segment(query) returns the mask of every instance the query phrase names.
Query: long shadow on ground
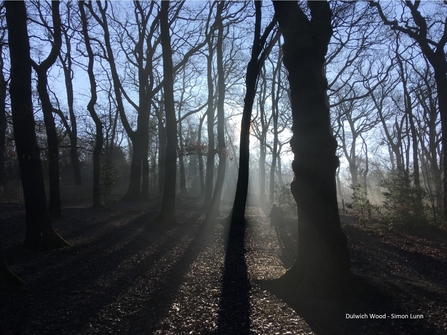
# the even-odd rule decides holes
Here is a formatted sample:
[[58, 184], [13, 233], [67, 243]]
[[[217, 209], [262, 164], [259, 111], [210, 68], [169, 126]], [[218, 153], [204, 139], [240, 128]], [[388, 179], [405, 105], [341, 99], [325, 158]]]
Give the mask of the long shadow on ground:
[[[321, 300], [301, 299], [287, 293], [281, 285], [281, 280], [261, 282], [261, 286], [270, 291], [296, 311], [317, 335], [360, 334], [371, 335], [382, 334], [421, 335], [444, 334], [444, 330], [436, 328], [430, 321], [432, 315], [422, 314], [424, 319], [410, 319], [412, 315], [420, 315], [421, 299], [430, 299], [433, 303], [442, 298], [437, 294], [418, 286], [414, 287], [408, 284], [411, 280], [393, 272], [389, 265], [403, 259], [406, 266], [412, 268], [426, 280], [438, 285], [441, 277], [426, 268], [440, 268], [440, 261], [415, 253], [410, 252], [382, 243], [363, 231], [354, 227], [348, 227], [348, 236], [352, 248], [351, 253], [354, 271], [363, 274], [356, 277], [363, 291], [363, 296], [358, 298], [340, 302]], [[385, 319], [373, 318], [371, 314], [386, 315]], [[398, 285], [406, 281], [406, 286]], [[351, 234], [355, 234], [355, 238], [350, 238]]]
[[232, 224], [227, 222], [226, 225], [229, 225], [228, 239], [225, 250], [225, 257], [224, 270], [222, 278], [222, 282], [218, 321], [218, 334], [237, 334], [241, 335], [250, 334], [250, 299], [249, 294], [251, 287], [248, 276], [246, 260], [245, 259], [245, 227], [237, 224]]
[[[29, 333], [50, 334], [69, 334], [106, 333], [120, 331], [131, 333], [151, 333], [165, 316], [172, 302], [173, 297], [190, 265], [197, 256], [203, 244], [199, 242], [206, 234], [206, 228], [199, 218], [201, 214], [196, 213], [186, 219], [181, 227], [167, 231], [160, 227], [150, 226], [154, 213], [149, 213], [126, 223], [105, 230], [86, 243], [63, 250], [41, 255], [39, 260], [21, 269], [26, 272], [30, 270], [35, 272], [26, 287], [18, 292], [1, 292], [2, 305], [0, 311], [1, 334], [25, 334]], [[114, 315], [114, 319], [108, 319], [109, 315]]]

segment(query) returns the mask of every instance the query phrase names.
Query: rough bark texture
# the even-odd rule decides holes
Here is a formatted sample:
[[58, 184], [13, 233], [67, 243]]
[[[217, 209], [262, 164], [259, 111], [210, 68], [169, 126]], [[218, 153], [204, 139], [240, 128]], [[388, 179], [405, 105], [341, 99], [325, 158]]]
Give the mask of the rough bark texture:
[[26, 22], [26, 11], [24, 2], [6, 2], [5, 5], [8, 28], [11, 65], [11, 80], [10, 89], [11, 105], [13, 120], [14, 134], [24, 195], [26, 212], [26, 237], [24, 243], [25, 247], [36, 249], [50, 249], [68, 245], [65, 241], [55, 232], [49, 218], [47, 207], [39, 150], [35, 133], [33, 111], [31, 97], [31, 69], [30, 50]]
[[282, 279], [286, 283], [299, 295], [325, 298], [347, 295], [351, 289], [350, 259], [347, 248], [347, 239], [341, 229], [337, 205], [335, 176], [339, 161], [336, 155], [336, 142], [331, 132], [328, 102], [326, 94], [327, 82], [324, 71], [325, 59], [328, 44], [332, 34], [331, 18], [332, 14], [328, 2], [314, 2], [309, 1], [308, 5], [311, 10], [311, 21], [296, 2], [274, 2], [275, 11], [284, 40], [284, 63], [289, 73], [293, 122], [291, 145], [294, 156], [292, 166], [295, 176], [291, 186], [298, 210], [298, 255], [296, 261]]

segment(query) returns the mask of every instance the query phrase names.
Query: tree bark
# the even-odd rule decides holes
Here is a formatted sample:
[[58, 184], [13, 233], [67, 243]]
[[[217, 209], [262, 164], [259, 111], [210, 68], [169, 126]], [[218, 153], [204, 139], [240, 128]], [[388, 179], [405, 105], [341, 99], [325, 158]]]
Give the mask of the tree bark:
[[24, 246], [28, 248], [47, 250], [68, 245], [54, 230], [48, 214], [40, 156], [34, 127], [35, 123], [31, 98], [31, 69], [30, 48], [27, 30], [25, 2], [5, 2], [6, 16], [8, 27], [11, 68], [11, 77], [10, 92], [14, 134], [25, 201], [26, 217], [26, 234]]
[[41, 104], [47, 136], [49, 167], [49, 211], [52, 216], [57, 217], [61, 217], [61, 207], [59, 182], [60, 178], [59, 169], [59, 141], [53, 114], [53, 109], [47, 89], [48, 83], [47, 71], [55, 62], [60, 51], [61, 45], [61, 22], [59, 10], [59, 2], [55, 1], [51, 3], [54, 32], [54, 39], [50, 53], [46, 59], [39, 64], [32, 61], [32, 65], [37, 74], [37, 88]]
[[298, 255], [296, 261], [281, 280], [297, 295], [327, 298], [347, 295], [351, 292], [352, 286], [350, 267], [350, 259], [347, 247], [347, 239], [341, 228], [337, 204], [335, 175], [339, 162], [336, 152], [336, 142], [331, 132], [328, 99], [326, 94], [327, 82], [324, 71], [326, 51], [332, 34], [331, 18], [332, 14], [329, 3], [321, 1], [316, 2], [308, 1], [312, 19], [310, 21], [297, 2], [286, 2], [274, 1], [274, 7], [284, 40], [283, 50], [284, 54], [283, 62], [289, 73], [288, 77], [290, 85], [293, 121], [291, 145], [294, 156], [292, 166], [295, 178], [290, 186], [298, 208]]
[[[70, 156], [73, 172], [75, 185], [82, 185], [82, 178], [79, 158], [77, 145], [78, 141], [78, 133], [76, 116], [74, 112], [74, 95], [72, 78], [73, 78], [72, 58], [71, 49], [71, 38], [68, 33], [68, 29], [64, 27], [61, 31], [62, 31], [64, 37], [66, 49], [66, 54], [64, 58], [60, 53], [59, 58], [61, 62], [64, 74], [66, 94], [67, 94], [67, 103], [71, 127], [68, 124], [65, 120], [65, 118], [62, 113], [61, 117], [64, 117], [64, 122], [70, 141]], [[70, 20], [71, 16], [71, 5], [67, 4], [67, 9], [69, 18], [68, 25], [73, 24], [73, 20]]]
[[208, 209], [207, 218], [219, 215], [219, 210], [225, 175], [226, 165], [226, 149], [224, 132], [225, 122], [225, 113], [224, 109], [225, 93], [225, 81], [223, 65], [223, 33], [222, 10], [225, 2], [221, 1], [218, 6], [216, 17], [216, 22], [218, 26], [217, 37], [216, 55], [218, 78], [218, 91], [217, 114], [217, 126], [218, 148], [219, 161], [216, 182], [209, 210]]
[[273, 19], [262, 35], [260, 35], [261, 23], [261, 2], [255, 1], [256, 11], [255, 31], [253, 41], [253, 46], [251, 58], [247, 67], [246, 78], [246, 93], [244, 101], [244, 106], [241, 124], [240, 151], [238, 178], [236, 192], [231, 216], [234, 223], [244, 225], [245, 223], [245, 210], [248, 192], [249, 174], [249, 146], [250, 126], [252, 110], [256, 91], [256, 84], [260, 69], [268, 52], [261, 53], [268, 35], [276, 24], [276, 19]]
[[212, 74], [213, 55], [214, 51], [213, 41], [212, 34], [208, 42], [208, 47], [209, 53], [207, 57], [207, 75], [208, 95], [207, 118], [208, 151], [207, 154], [206, 166], [205, 189], [204, 208], [209, 208], [211, 201], [213, 192], [214, 174], [215, 139], [214, 138], [214, 90]]
[[164, 102], [166, 117], [166, 127], [167, 137], [166, 150], [165, 173], [164, 187], [161, 210], [156, 219], [168, 225], [178, 223], [175, 216], [176, 184], [176, 161], [177, 139], [177, 127], [174, 102], [173, 81], [173, 68], [171, 42], [169, 29], [170, 29], [168, 18], [169, 1], [164, 1], [161, 3], [160, 16], [160, 23], [161, 31], [163, 64], [164, 82]]
[[79, 1], [79, 8], [81, 16], [82, 26], [82, 31], [87, 52], [88, 58], [88, 68], [87, 70], [89, 79], [91, 95], [87, 108], [95, 124], [96, 131], [95, 138], [95, 143], [93, 151], [93, 191], [92, 195], [93, 207], [98, 208], [102, 207], [101, 199], [100, 180], [100, 158], [104, 141], [102, 123], [95, 110], [95, 106], [97, 99], [97, 93], [95, 75], [93, 70], [94, 64], [94, 56], [90, 41], [90, 37], [88, 31], [88, 26], [84, 8], [84, 1]]

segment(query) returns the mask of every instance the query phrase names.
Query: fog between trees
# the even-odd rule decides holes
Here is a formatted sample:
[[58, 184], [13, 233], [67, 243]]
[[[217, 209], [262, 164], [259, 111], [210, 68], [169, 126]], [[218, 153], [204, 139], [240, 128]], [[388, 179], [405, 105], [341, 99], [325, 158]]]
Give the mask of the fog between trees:
[[[252, 50], [255, 24], [255, 5], [250, 2], [174, 2], [162, 5], [158, 2], [72, 2], [54, 3], [31, 1], [26, 3], [27, 23], [32, 68], [32, 107], [35, 123], [34, 127], [49, 198], [50, 214], [60, 216], [60, 203], [76, 200], [88, 200], [99, 207], [119, 197], [131, 201], [165, 195], [163, 203], [172, 202], [162, 212], [174, 215], [175, 197], [188, 196], [203, 197], [205, 207], [218, 216], [220, 201], [233, 202], [239, 166], [239, 131], [246, 90], [246, 74]], [[336, 151], [341, 163], [336, 172], [338, 201], [385, 206], [391, 211], [400, 206], [420, 207], [431, 223], [442, 224], [442, 209], [446, 210], [444, 171], [446, 164], [443, 149], [446, 114], [447, 67], [445, 57], [447, 6], [440, 2], [414, 2], [354, 3], [330, 2], [332, 31], [323, 70], [326, 77], [331, 129], [337, 143]], [[272, 42], [259, 69], [250, 125], [250, 165], [249, 202], [267, 206], [280, 200], [292, 215], [296, 215], [295, 203], [288, 190], [293, 177], [291, 162], [294, 157], [288, 141], [299, 126], [293, 125], [291, 102], [295, 98], [289, 84], [290, 68], [284, 67], [284, 35], [274, 42], [277, 25], [265, 41]], [[2, 27], [0, 94], [0, 181], [4, 199], [13, 187], [19, 187], [18, 160], [12, 125], [10, 85], [12, 57], [7, 46], [9, 29], [2, 6]], [[271, 2], [262, 4], [261, 32], [272, 22], [275, 10]], [[301, 4], [303, 22], [321, 10]]]

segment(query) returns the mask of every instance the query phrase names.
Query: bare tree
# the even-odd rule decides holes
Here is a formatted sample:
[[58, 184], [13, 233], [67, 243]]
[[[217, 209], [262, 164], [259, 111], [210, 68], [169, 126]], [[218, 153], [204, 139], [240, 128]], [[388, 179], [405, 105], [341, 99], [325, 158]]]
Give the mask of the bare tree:
[[239, 163], [238, 180], [231, 218], [233, 223], [245, 225], [245, 210], [248, 190], [249, 170], [249, 141], [251, 117], [252, 110], [256, 92], [256, 85], [261, 67], [270, 51], [276, 41], [274, 36], [267, 44], [267, 40], [277, 22], [275, 17], [266, 28], [261, 36], [261, 10], [262, 2], [255, 2], [256, 10], [255, 32], [253, 38], [253, 44], [251, 58], [246, 70], [246, 93], [244, 101], [244, 109], [241, 124], [241, 133], [240, 146]]
[[335, 175], [339, 162], [336, 152], [337, 143], [331, 132], [330, 118], [326, 91], [328, 86], [324, 70], [325, 58], [332, 33], [332, 12], [327, 1], [307, 1], [308, 13], [303, 12], [302, 3], [274, 1], [275, 11], [284, 40], [283, 50], [284, 54], [283, 62], [289, 73], [288, 77], [290, 85], [293, 121], [291, 145], [294, 156], [292, 166], [295, 177], [291, 185], [292, 193], [297, 204], [298, 214], [298, 255], [296, 261], [281, 279], [288, 289], [300, 295], [327, 297], [345, 296], [353, 293], [352, 286], [353, 281], [350, 269], [350, 259], [347, 248], [347, 238], [341, 229], [337, 203]]
[[95, 105], [97, 101], [97, 88], [94, 70], [94, 55], [92, 50], [88, 28], [88, 24], [84, 7], [84, 2], [80, 0], [79, 4], [82, 26], [82, 32], [88, 57], [88, 68], [87, 70], [89, 79], [91, 96], [87, 106], [87, 108], [95, 124], [96, 129], [94, 150], [93, 151], [93, 207], [102, 208], [101, 200], [100, 179], [100, 158], [104, 141], [103, 134], [103, 128], [102, 123], [95, 110]]
[[176, 187], [176, 166], [177, 134], [177, 128], [175, 112], [173, 86], [174, 74], [172, 56], [170, 32], [170, 26], [168, 18], [169, 1], [164, 1], [161, 3], [160, 16], [160, 33], [162, 41], [164, 81], [164, 102], [166, 118], [166, 132], [167, 136], [166, 149], [165, 176], [163, 196], [161, 210], [156, 219], [166, 224], [176, 224], [175, 209]]
[[[53, 113], [54, 109], [49, 97], [48, 88], [48, 78], [47, 74], [49, 69], [55, 62], [60, 52], [61, 44], [61, 19], [59, 11], [59, 1], [55, 1], [51, 3], [51, 8], [53, 24], [53, 30], [49, 29], [53, 37], [51, 50], [46, 59], [39, 64], [31, 59], [31, 63], [37, 75], [37, 88], [41, 104], [47, 136], [49, 164], [49, 191], [50, 195], [49, 202], [49, 213], [55, 217], [60, 217], [61, 213], [60, 188], [59, 183], [60, 178], [59, 167], [59, 140], [54, 118]], [[50, 27], [46, 22], [45, 27]]]
[[[370, 1], [370, 5], [376, 8], [378, 13], [384, 24], [389, 26], [394, 30], [407, 35], [415, 41], [416, 41], [425, 57], [428, 59], [435, 73], [435, 80], [438, 92], [438, 103], [442, 129], [442, 140], [443, 148], [447, 148], [447, 59], [446, 55], [447, 33], [447, 20], [445, 16], [436, 18], [434, 13], [430, 18], [421, 14], [420, 7], [421, 1], [402, 1], [402, 9], [409, 17], [402, 15], [402, 21], [394, 20], [389, 19], [379, 2]], [[445, 214], [447, 214], [447, 178], [444, 177], [443, 184], [444, 197], [443, 204]], [[447, 176], [447, 155], [443, 155], [443, 166], [444, 176]], [[437, 6], [446, 6], [446, 3], [438, 3]], [[433, 19], [433, 24], [427, 21]], [[438, 10], [437, 13], [442, 13], [442, 10]], [[439, 31], [438, 35], [435, 31]]]
[[33, 249], [52, 249], [68, 245], [54, 230], [48, 214], [40, 156], [40, 151], [37, 144], [31, 94], [31, 65], [29, 40], [27, 30], [27, 16], [24, 2], [5, 2], [11, 65], [11, 77], [10, 92], [15, 142], [19, 161], [21, 178], [24, 192], [26, 215], [26, 237], [23, 246]]

